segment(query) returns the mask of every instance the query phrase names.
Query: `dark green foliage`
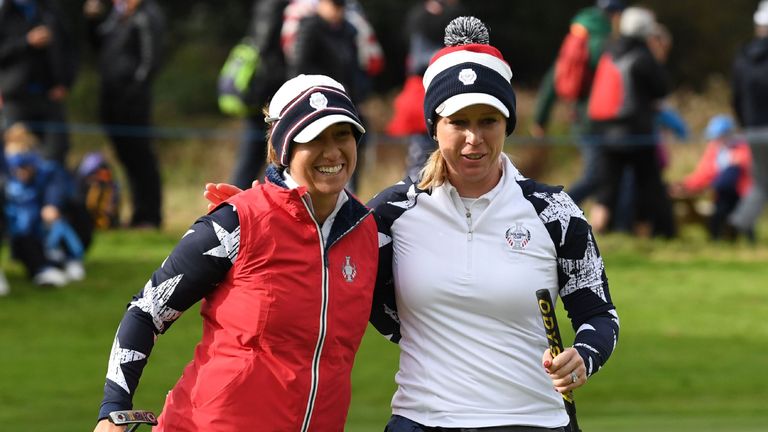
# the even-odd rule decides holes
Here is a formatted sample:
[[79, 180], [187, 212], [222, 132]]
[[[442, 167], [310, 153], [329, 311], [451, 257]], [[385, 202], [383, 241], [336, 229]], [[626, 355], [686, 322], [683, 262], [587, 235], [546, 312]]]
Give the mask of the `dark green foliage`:
[[[215, 92], [212, 85], [228, 51], [244, 33], [251, 14], [252, 0], [191, 1], [183, 0], [162, 0], [161, 5], [169, 17], [168, 46], [169, 50], [164, 82], [172, 85], [159, 86], [158, 96], [189, 113], [216, 113]], [[752, 16], [758, 0], [733, 0], [726, 2], [715, 0], [646, 0], [641, 3], [656, 10], [660, 21], [666, 24], [672, 32], [675, 41], [669, 64], [672, 76], [679, 86], [702, 89], [711, 75], [728, 75], [733, 56], [740, 45], [749, 39], [753, 33]], [[513, 69], [515, 86], [534, 88], [555, 57], [559, 44], [567, 30], [570, 19], [578, 9], [595, 3], [590, 0], [511, 1], [507, 0], [463, 0], [469, 12], [484, 20], [491, 30], [491, 42], [502, 50]], [[374, 90], [380, 93], [391, 91], [402, 83], [407, 43], [403, 28], [404, 17], [415, 0], [359, 0], [363, 5], [385, 51], [387, 65], [383, 73], [373, 81]], [[79, 36], [81, 56], [84, 63], [91, 62], [91, 55], [85, 43], [81, 1], [63, 0], [62, 5]]]

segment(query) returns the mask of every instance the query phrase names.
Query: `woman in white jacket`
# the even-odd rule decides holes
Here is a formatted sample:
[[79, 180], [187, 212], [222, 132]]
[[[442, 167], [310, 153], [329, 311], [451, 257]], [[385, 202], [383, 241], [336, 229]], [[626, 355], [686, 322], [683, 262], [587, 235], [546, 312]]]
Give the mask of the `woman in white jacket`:
[[[609, 293], [602, 260], [584, 214], [559, 187], [550, 187], [525, 178], [502, 151], [505, 139], [515, 127], [515, 97], [510, 81], [512, 72], [499, 51], [488, 44], [488, 32], [478, 19], [464, 17], [455, 19], [446, 30], [446, 47], [435, 55], [424, 76], [426, 121], [430, 133], [438, 144], [416, 184], [407, 179], [377, 195], [368, 205], [373, 207], [379, 223], [380, 264], [371, 320], [378, 330], [400, 344], [401, 351], [396, 392], [392, 400], [393, 416], [385, 430], [392, 432], [450, 430], [516, 431], [565, 430], [569, 421], [560, 395], [583, 385], [608, 359], [617, 341], [619, 324]], [[577, 333], [575, 343], [552, 359], [534, 291], [548, 288], [553, 298], [561, 298]]]

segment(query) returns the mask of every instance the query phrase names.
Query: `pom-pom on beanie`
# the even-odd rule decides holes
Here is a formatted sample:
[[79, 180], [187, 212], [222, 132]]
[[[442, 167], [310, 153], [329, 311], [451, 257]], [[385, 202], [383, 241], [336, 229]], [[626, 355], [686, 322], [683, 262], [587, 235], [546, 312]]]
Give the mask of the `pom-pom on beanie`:
[[511, 85], [512, 71], [499, 50], [489, 44], [488, 28], [476, 17], [458, 17], [449, 23], [445, 31], [445, 47], [433, 56], [423, 78], [425, 91], [424, 112], [428, 130], [434, 136], [437, 116], [447, 117], [468, 106], [478, 104], [490, 105], [498, 109], [507, 119], [507, 135], [511, 135], [516, 123], [516, 97]]

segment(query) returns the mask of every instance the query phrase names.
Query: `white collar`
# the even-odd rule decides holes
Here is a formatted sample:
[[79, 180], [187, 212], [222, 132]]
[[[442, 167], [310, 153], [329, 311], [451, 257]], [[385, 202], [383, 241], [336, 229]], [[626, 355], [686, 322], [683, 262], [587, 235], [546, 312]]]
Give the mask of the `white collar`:
[[[502, 153], [499, 157], [502, 168], [502, 174], [498, 182], [492, 189], [478, 197], [477, 198], [478, 201], [483, 200], [490, 201], [498, 195], [502, 189], [507, 176], [510, 174], [514, 177], [517, 171], [506, 154]], [[460, 200], [467, 197], [461, 197], [455, 187], [447, 178], [443, 185], [447, 194], [456, 200]], [[509, 167], [513, 168], [514, 172], [507, 173]]]
[[[344, 189], [338, 195], [336, 204], [334, 210], [329, 215], [321, 226], [321, 230], [324, 238], [327, 241], [330, 231], [331, 226], [332, 226], [336, 216], [340, 209], [350, 198]], [[289, 189], [294, 189], [299, 187], [300, 185], [292, 178], [287, 169], [283, 173], [283, 178]], [[310, 209], [314, 215], [311, 196], [310, 194], [305, 194]]]

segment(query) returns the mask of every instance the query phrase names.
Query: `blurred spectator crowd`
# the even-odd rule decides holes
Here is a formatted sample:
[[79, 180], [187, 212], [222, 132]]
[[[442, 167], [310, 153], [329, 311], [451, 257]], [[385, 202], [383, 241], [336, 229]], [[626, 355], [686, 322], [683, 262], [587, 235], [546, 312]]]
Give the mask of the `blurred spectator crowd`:
[[[524, 132], [541, 141], [547, 137], [552, 108], [559, 103], [567, 108], [571, 135], [580, 149], [581, 176], [565, 189], [579, 205], [590, 198], [589, 219], [595, 232], [624, 231], [640, 236], [676, 237], [678, 230], [674, 206], [706, 193], [712, 203], [706, 226], [712, 240], [756, 239], [755, 227], [767, 200], [768, 185], [768, 1], [761, 1], [753, 15], [754, 38], [735, 54], [732, 73], [732, 112], [714, 116], [703, 132], [708, 144], [694, 171], [679, 181], [665, 183], [664, 170], [669, 164], [669, 136], [685, 141], [691, 134], [685, 120], [664, 100], [673, 90], [665, 65], [673, 44], [673, 34], [649, 9], [621, 0], [599, 0], [575, 14], [549, 70], [542, 77], [531, 121]], [[82, 11], [100, 77], [99, 113], [102, 126], [126, 175], [131, 217], [124, 224], [119, 220], [121, 193], [109, 163], [101, 152], [88, 154], [74, 170], [66, 166], [70, 143], [65, 102], [78, 74], [79, 58], [71, 29], [54, 0], [0, 0], [0, 117], [5, 157], [0, 165], [3, 232], [13, 258], [21, 262], [35, 284], [59, 286], [85, 277], [83, 259], [94, 230], [125, 225], [132, 228], [159, 228], [162, 224], [162, 189], [160, 171], [152, 140], [153, 81], [165, 61], [166, 18], [157, 0], [84, 0]], [[243, 119], [244, 129], [229, 181], [244, 189], [263, 172], [266, 158], [264, 105], [282, 82], [299, 74], [326, 74], [341, 82], [358, 105], [370, 97], [372, 82], [384, 67], [385, 56], [374, 29], [358, 0], [255, 0], [249, 26], [223, 66], [219, 81], [219, 104], [223, 112]], [[453, 17], [472, 13], [470, 4], [455, 0], [415, 0], [403, 22], [401, 39], [408, 52], [404, 60], [406, 75], [393, 103], [393, 113], [385, 133], [408, 140], [406, 175], [416, 178], [436, 144], [424, 125], [422, 75], [433, 54], [443, 46], [443, 28]], [[550, 149], [541, 145], [537, 158], [544, 162]], [[1, 277], [0, 295], [8, 292], [7, 282]], [[348, 185], [352, 192], [359, 186], [357, 176]], [[359, 162], [359, 175], [366, 175], [364, 160]]]

